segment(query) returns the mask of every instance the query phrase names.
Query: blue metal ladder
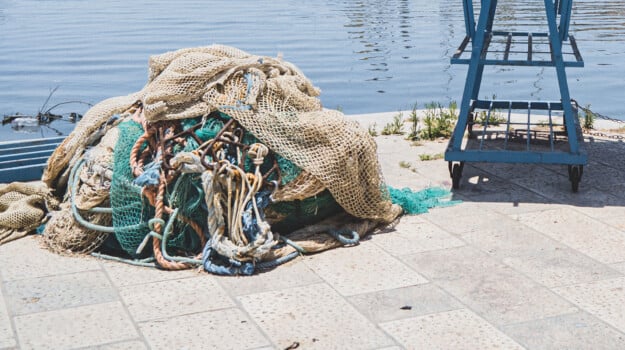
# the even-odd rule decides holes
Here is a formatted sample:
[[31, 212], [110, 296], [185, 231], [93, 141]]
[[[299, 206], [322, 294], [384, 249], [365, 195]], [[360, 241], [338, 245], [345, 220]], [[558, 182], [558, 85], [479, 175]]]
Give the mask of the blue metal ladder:
[[[587, 158], [576, 109], [572, 107], [566, 75], [565, 67], [583, 67], [584, 63], [573, 36], [568, 34], [572, 4], [572, 0], [544, 0], [546, 15], [549, 29], [548, 33], [514, 32], [492, 31], [497, 0], [482, 0], [478, 21], [475, 23], [473, 0], [463, 0], [466, 36], [451, 59], [451, 64], [465, 64], [469, 66], [457, 123], [445, 153], [445, 159], [448, 163], [454, 189], [459, 188], [464, 162], [540, 163], [559, 164], [567, 164], [573, 192], [577, 192]], [[561, 100], [552, 102], [488, 100], [477, 99], [485, 65], [497, 65], [539, 67], [555, 67], [557, 76]], [[507, 111], [506, 126], [503, 143], [503, 149], [489, 149], [484, 142], [488, 139], [487, 129], [495, 111]], [[541, 149], [532, 144], [532, 134], [536, 140], [536, 132], [532, 130], [532, 126], [539, 125], [532, 117], [537, 110], [544, 117], [548, 117], [548, 147]], [[477, 148], [468, 148], [468, 142], [462, 142], [466, 130], [469, 134], [469, 138], [475, 138], [473, 128], [478, 111], [485, 116]], [[559, 135], [554, 129], [554, 115], [562, 113], [564, 135]], [[557, 136], [566, 136], [568, 150], [564, 151], [555, 146]], [[521, 110], [528, 115], [522, 123], [512, 119], [513, 111]], [[524, 140], [522, 149], [508, 147], [512, 141], [520, 138]], [[519, 57], [518, 47], [526, 48]], [[533, 47], [545, 47], [545, 50], [537, 50]], [[521, 126], [521, 133], [516, 129]]]

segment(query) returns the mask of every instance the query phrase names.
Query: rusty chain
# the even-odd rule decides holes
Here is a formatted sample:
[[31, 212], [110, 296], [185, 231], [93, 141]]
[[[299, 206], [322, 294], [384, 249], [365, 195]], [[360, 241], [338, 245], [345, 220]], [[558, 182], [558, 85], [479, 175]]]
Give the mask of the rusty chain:
[[[570, 99], [577, 109], [581, 109], [584, 113], [592, 115], [597, 118], [610, 121], [619, 124], [625, 124], [625, 120], [621, 120], [607, 116], [597, 112], [595, 112], [588, 108], [582, 106], [574, 99]], [[594, 131], [586, 129], [583, 129], [583, 134], [593, 136], [611, 139], [620, 140], [625, 140], [625, 134], [608, 133], [600, 131]]]

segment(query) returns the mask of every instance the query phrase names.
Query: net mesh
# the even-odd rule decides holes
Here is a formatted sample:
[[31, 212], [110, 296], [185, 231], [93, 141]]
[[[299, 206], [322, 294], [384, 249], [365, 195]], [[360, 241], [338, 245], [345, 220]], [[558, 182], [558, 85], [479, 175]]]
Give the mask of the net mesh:
[[[43, 242], [49, 250], [63, 255], [80, 254], [90, 253], [100, 247], [109, 235], [100, 231], [86, 228], [76, 221], [70, 207], [70, 203], [66, 202], [61, 205], [60, 210], [54, 212], [50, 219], [45, 226], [43, 233]], [[93, 224], [102, 225], [111, 225], [111, 217], [107, 214], [96, 214], [82, 213], [84, 218]]]
[[[42, 180], [59, 191], [67, 185], [66, 201], [45, 228], [46, 242], [55, 251], [91, 251], [103, 243], [131, 258], [153, 256], [159, 266], [168, 269], [190, 268], [201, 257], [206, 270], [217, 273], [250, 273], [254, 264], [353, 243], [380, 224], [393, 222], [402, 211], [397, 201], [414, 213], [435, 205], [441, 194], [433, 192], [416, 193], [388, 189], [382, 177], [373, 138], [355, 122], [346, 120], [340, 112], [323, 109], [318, 97], [319, 91], [295, 66], [279, 58], [255, 56], [227, 46], [213, 46], [179, 50], [151, 57], [148, 82], [141, 91], [127, 96], [109, 99], [94, 106], [50, 158]], [[81, 214], [88, 224], [76, 222]], [[216, 267], [218, 262], [231, 265]], [[99, 231], [114, 232], [111, 236]]]
[[[347, 120], [338, 112], [323, 109], [318, 97], [319, 91], [294, 65], [278, 58], [251, 55], [235, 48], [219, 45], [205, 47], [184, 49], [150, 57], [149, 81], [141, 91], [128, 96], [105, 100], [90, 110], [74, 132], [59, 147], [51, 158], [43, 179], [49, 184], [59, 182], [58, 177], [79, 158], [74, 156], [85, 149], [87, 139], [115, 113], [120, 113], [128, 108], [137, 100], [142, 100], [148, 122], [167, 121], [195, 118], [219, 110], [231, 116], [267, 146], [311, 175], [330, 192], [338, 204], [353, 216], [390, 223], [401, 212], [401, 208], [392, 205], [381, 174], [377, 160], [375, 143], [366, 130]], [[296, 197], [309, 197], [309, 193], [296, 195]], [[321, 186], [315, 186], [311, 190], [318, 191]]]
[[112, 180], [110, 197], [112, 210], [112, 221], [115, 228], [115, 236], [122, 249], [131, 256], [135, 257], [140, 255], [136, 251], [146, 235], [150, 232], [147, 221], [154, 216], [153, 208], [145, 203], [142, 194], [142, 188], [132, 183], [134, 178], [130, 165], [130, 156], [132, 147], [144, 131], [140, 124], [134, 121], [121, 122], [118, 127], [120, 136], [115, 148], [113, 171], [115, 175]]
[[39, 226], [49, 208], [53, 209], [57, 207], [58, 203], [50, 194], [50, 191], [45, 184], [39, 182], [33, 183], [27, 183], [15, 182], [10, 184], [0, 184], [0, 244], [8, 242], [21, 237], [29, 233]]

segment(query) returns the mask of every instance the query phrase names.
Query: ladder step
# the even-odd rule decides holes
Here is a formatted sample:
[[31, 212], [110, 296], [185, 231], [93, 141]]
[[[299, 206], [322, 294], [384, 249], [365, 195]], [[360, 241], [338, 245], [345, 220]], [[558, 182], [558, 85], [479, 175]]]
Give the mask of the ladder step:
[[[554, 67], [555, 63], [549, 42], [548, 33], [512, 32], [494, 31], [485, 33], [484, 44], [480, 56], [479, 62], [485, 65], [533, 66], [542, 67]], [[574, 37], [570, 34], [567, 39], [562, 41], [564, 63], [565, 67], [584, 67], [584, 62]], [[470, 37], [466, 36], [450, 60], [452, 64], [469, 64], [471, 61], [472, 41]]]

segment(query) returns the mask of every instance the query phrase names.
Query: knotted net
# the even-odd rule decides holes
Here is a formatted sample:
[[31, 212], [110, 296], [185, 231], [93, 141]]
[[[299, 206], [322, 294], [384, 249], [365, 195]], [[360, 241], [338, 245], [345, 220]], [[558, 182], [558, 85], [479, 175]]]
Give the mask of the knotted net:
[[[65, 202], [46, 227], [47, 244], [54, 249], [90, 252], [101, 245], [143, 262], [152, 259], [163, 269], [181, 269], [201, 264], [210, 272], [228, 274], [250, 274], [256, 266], [271, 267], [298, 255], [355, 243], [378, 225], [392, 223], [403, 210], [393, 203], [378, 164], [375, 142], [368, 132], [355, 122], [346, 120], [340, 112], [322, 108], [318, 89], [293, 65], [279, 58], [256, 56], [228, 46], [214, 45], [170, 52], [150, 58], [148, 82], [141, 91], [127, 96], [108, 99], [90, 109], [75, 129], [51, 156], [42, 180], [61, 194], [66, 189]], [[429, 207], [439, 205], [435, 199], [423, 202]], [[410, 195], [402, 192], [403, 202], [411, 202]]]

